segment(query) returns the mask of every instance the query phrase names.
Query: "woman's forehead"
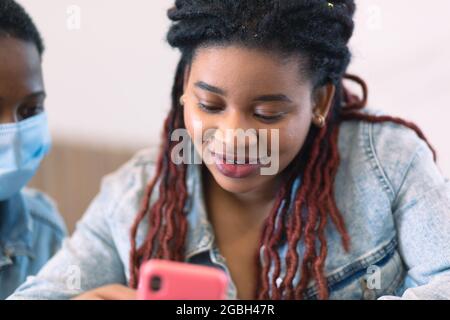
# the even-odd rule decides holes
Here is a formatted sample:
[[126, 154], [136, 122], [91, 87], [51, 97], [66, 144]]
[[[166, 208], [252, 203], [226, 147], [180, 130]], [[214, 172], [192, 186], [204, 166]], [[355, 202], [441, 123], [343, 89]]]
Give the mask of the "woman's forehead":
[[284, 59], [270, 52], [259, 49], [253, 49], [235, 46], [215, 47], [202, 48], [197, 51], [194, 59], [191, 65], [191, 80], [196, 81], [202, 81], [217, 86], [227, 87], [230, 89], [250, 87], [256, 89], [283, 89], [287, 90], [291, 87], [297, 87], [303, 84], [307, 84], [306, 76], [302, 71], [300, 59], [293, 57], [290, 59]]

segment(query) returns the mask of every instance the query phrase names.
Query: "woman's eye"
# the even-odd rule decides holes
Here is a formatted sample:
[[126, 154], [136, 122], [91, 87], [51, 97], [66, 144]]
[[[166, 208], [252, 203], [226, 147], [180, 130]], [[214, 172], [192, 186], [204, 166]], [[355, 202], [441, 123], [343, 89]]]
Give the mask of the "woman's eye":
[[44, 110], [44, 107], [42, 106], [35, 106], [31, 107], [26, 107], [19, 109], [18, 116], [19, 120], [24, 120], [31, 117], [36, 115], [40, 113]]
[[222, 108], [216, 106], [206, 105], [202, 103], [199, 103], [198, 106], [204, 111], [210, 113], [218, 113], [222, 111]]
[[271, 115], [255, 114], [255, 118], [256, 117], [264, 122], [268, 122], [269, 123], [274, 122], [280, 120], [283, 116], [283, 114]]

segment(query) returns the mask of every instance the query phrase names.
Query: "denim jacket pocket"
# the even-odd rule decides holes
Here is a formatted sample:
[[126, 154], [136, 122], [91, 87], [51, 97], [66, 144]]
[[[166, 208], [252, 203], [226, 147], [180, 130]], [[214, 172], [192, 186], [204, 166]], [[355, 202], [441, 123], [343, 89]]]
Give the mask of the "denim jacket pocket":
[[[392, 239], [389, 243], [377, 249], [371, 254], [362, 258], [357, 259], [338, 270], [328, 273], [327, 280], [329, 291], [329, 298], [339, 300], [374, 300], [383, 295], [393, 295], [404, 279], [405, 271], [400, 255], [397, 249], [397, 243], [396, 239]], [[308, 287], [305, 293], [305, 299], [318, 299], [318, 294], [314, 283]]]
[[375, 300], [384, 295], [395, 295], [398, 289], [401, 285], [406, 274], [406, 271], [403, 265], [399, 252], [396, 249], [391, 256], [386, 259], [386, 261], [368, 267], [368, 271], [372, 271], [364, 277], [360, 279], [360, 282], [362, 290], [362, 295], [361, 299], [366, 300]]

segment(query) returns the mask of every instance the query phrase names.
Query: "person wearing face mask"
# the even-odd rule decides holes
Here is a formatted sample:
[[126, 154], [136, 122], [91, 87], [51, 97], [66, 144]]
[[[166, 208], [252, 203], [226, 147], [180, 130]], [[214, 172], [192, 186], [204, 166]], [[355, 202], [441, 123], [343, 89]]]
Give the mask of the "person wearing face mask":
[[63, 221], [51, 199], [43, 193], [25, 187], [36, 172], [43, 158], [50, 150], [51, 142], [44, 105], [45, 93], [41, 65], [41, 59], [44, 48], [39, 32], [28, 15], [20, 5], [11, 0], [0, 0], [0, 175], [0, 299], [4, 299], [26, 280], [27, 276], [36, 274], [39, 270], [59, 248], [66, 234], [66, 229]]

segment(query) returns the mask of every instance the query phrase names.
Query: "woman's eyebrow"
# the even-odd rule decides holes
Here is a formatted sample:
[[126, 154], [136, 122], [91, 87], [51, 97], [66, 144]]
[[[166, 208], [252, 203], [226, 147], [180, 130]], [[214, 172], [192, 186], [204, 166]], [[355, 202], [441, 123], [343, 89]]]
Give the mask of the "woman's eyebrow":
[[195, 86], [203, 90], [209, 91], [216, 94], [223, 96], [226, 96], [226, 91], [222, 89], [208, 84], [202, 81], [199, 81], [195, 83]]
[[[268, 95], [263, 95], [255, 98], [253, 101], [258, 102], [285, 102], [292, 103], [292, 100], [287, 96], [283, 94], [272, 94]], [[195, 86], [203, 90], [205, 90], [222, 96], [226, 96], [227, 95], [226, 91], [222, 89], [212, 85], [206, 83], [202, 81], [195, 82]]]
[[272, 95], [266, 95], [260, 96], [254, 99], [254, 101], [261, 102], [285, 102], [292, 103], [292, 101], [290, 98], [283, 94], [274, 94]]

